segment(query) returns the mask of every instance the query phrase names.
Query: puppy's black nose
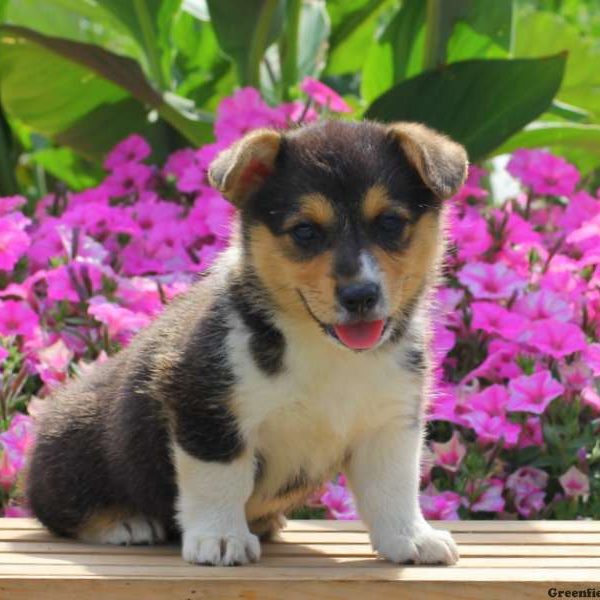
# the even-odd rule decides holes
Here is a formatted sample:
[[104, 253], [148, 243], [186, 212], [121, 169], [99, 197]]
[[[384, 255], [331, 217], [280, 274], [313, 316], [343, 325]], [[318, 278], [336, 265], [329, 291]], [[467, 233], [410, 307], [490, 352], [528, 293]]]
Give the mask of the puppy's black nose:
[[338, 288], [338, 294], [339, 300], [342, 306], [352, 313], [366, 313], [375, 307], [379, 299], [380, 291], [379, 285], [370, 281], [369, 283], [357, 283], [351, 284]]

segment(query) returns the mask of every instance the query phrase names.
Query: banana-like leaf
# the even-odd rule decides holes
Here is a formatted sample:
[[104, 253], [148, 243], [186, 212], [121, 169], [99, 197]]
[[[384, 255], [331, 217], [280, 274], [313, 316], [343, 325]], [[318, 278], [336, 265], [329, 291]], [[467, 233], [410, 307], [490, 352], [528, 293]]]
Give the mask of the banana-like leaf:
[[405, 120], [422, 122], [449, 135], [466, 146], [472, 161], [481, 159], [544, 112], [550, 105], [560, 85], [564, 73], [566, 54], [536, 59], [504, 60], [474, 60], [459, 62], [427, 72], [399, 84], [375, 100], [366, 112], [366, 117], [386, 121]]
[[237, 67], [239, 80], [242, 85], [251, 85], [259, 88], [260, 78], [260, 64], [268, 47], [280, 36], [283, 26], [286, 4], [285, 0], [245, 0], [241, 2], [237, 0], [207, 0], [211, 21], [221, 48], [235, 63]]
[[[97, 46], [43, 35], [23, 27], [3, 25], [0, 29], [0, 87], [6, 110], [42, 133], [55, 137], [92, 111], [104, 108], [102, 114], [106, 115], [106, 106], [123, 100], [136, 99], [138, 106], [135, 111], [147, 122], [146, 115], [148, 109], [155, 109], [160, 116], [192, 143], [199, 144], [210, 139], [212, 115], [183, 109], [149, 84], [137, 62], [129, 58], [119, 56]], [[133, 119], [130, 113], [136, 102], [127, 102], [131, 126], [140, 126], [140, 118]], [[128, 117], [115, 120], [126, 125]]]

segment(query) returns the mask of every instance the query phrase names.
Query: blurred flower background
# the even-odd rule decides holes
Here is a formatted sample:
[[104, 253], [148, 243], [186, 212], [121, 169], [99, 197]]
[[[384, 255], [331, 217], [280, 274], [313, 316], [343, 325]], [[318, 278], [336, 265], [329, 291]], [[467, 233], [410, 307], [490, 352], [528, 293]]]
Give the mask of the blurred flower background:
[[[204, 271], [227, 244], [234, 211], [206, 182], [206, 167], [220, 150], [257, 126], [286, 128], [323, 118], [413, 119], [445, 131], [467, 146], [472, 163], [465, 187], [448, 203], [449, 248], [433, 314], [435, 365], [421, 501], [428, 518], [600, 518], [600, 153], [600, 103], [597, 98], [600, 8], [597, 1], [531, 1], [342, 0], [140, 1], [134, 5], [106, 0], [72, 3], [59, 0], [0, 0], [0, 506], [6, 516], [28, 515], [22, 492], [27, 452], [35, 442], [35, 420], [51, 400], [52, 389], [115, 353]], [[317, 492], [295, 516], [358, 517], [343, 475]]]

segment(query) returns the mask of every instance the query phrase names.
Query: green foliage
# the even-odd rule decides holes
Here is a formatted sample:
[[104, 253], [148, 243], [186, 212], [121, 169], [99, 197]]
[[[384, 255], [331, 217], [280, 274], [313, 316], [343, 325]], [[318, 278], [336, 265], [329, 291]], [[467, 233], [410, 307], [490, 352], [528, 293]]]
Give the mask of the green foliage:
[[[156, 160], [184, 144], [200, 144], [210, 140], [214, 110], [219, 100], [241, 84], [258, 87], [267, 100], [274, 103], [300, 98], [299, 84], [305, 76], [324, 77], [355, 108], [354, 117], [365, 115], [385, 120], [418, 119], [447, 132], [467, 145], [473, 161], [522, 146], [547, 146], [574, 161], [586, 173], [600, 166], [598, 139], [600, 123], [600, 46], [593, 36], [600, 32], [600, 2], [596, 0], [309, 0], [21, 0], [0, 0], [0, 104], [7, 119], [0, 118], [0, 193], [13, 193], [42, 172], [78, 188], [97, 178], [99, 172], [82, 158], [99, 165], [109, 146], [135, 131], [151, 140]], [[24, 165], [35, 166], [36, 175], [14, 175], [17, 155], [23, 151], [28, 155]], [[35, 134], [45, 142], [28, 146], [15, 128]], [[565, 51], [569, 52], [562, 80], [563, 58], [551, 58]]]
[[472, 160], [480, 160], [550, 106], [561, 80], [565, 62], [564, 54], [544, 59], [530, 60], [479, 60], [463, 61], [435, 70], [428, 71], [395, 86], [376, 100], [365, 113], [367, 117], [388, 121], [396, 119], [422, 122], [447, 133], [465, 145]]

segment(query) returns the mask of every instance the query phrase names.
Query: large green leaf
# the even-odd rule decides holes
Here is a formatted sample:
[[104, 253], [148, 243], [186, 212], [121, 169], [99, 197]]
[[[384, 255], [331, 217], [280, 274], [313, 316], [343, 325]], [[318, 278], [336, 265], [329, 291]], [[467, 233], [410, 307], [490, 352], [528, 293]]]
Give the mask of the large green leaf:
[[594, 39], [581, 36], [577, 28], [568, 24], [562, 17], [546, 12], [535, 12], [518, 19], [516, 30], [515, 56], [528, 57], [550, 54], [565, 50], [569, 52], [565, 76], [557, 97], [564, 102], [586, 109], [594, 115], [596, 121], [600, 121], [600, 45]]
[[460, 62], [427, 72], [399, 84], [378, 98], [367, 110], [366, 117], [386, 121], [405, 120], [422, 122], [448, 134], [466, 146], [471, 160], [479, 160], [542, 113], [549, 107], [562, 79], [566, 56], [560, 55], [537, 59], [505, 60], [475, 60]]
[[260, 64], [266, 50], [279, 36], [282, 30], [285, 11], [285, 0], [245, 0], [241, 2], [237, 0], [207, 0], [211, 20], [221, 48], [237, 65], [239, 79], [241, 84], [259, 87], [260, 79]]
[[395, 84], [420, 72], [422, 67], [425, 32], [426, 3], [421, 0], [406, 0], [403, 4], [401, 9], [389, 23], [377, 40], [369, 48], [364, 66], [362, 71], [361, 94], [365, 101], [369, 102], [383, 93]]
[[381, 13], [396, 5], [395, 0], [327, 0], [327, 8], [331, 22], [331, 34], [329, 42], [329, 54], [325, 74], [330, 75], [338, 75], [356, 72], [360, 70], [365, 61], [368, 49], [374, 39]]
[[533, 148], [544, 147], [549, 149], [553, 152], [564, 156], [576, 163], [584, 173], [600, 166], [600, 126], [561, 122], [554, 123], [550, 122], [537, 122], [513, 136], [495, 150], [495, 154], [509, 153], [519, 148]]
[[[145, 112], [145, 106], [153, 109], [192, 143], [201, 143], [210, 138], [210, 115], [195, 112], [189, 108], [162, 94], [149, 84], [138, 64], [131, 59], [113, 54], [97, 46], [42, 35], [23, 27], [3, 26], [0, 30], [2, 34], [0, 41], [0, 85], [7, 110], [40, 131], [54, 136], [79, 117], [98, 107], [132, 97], [140, 103], [139, 114]], [[24, 105], [18, 96], [24, 96]]]
[[71, 190], [78, 191], [95, 186], [100, 182], [103, 176], [103, 172], [96, 166], [85, 162], [82, 158], [66, 147], [58, 148], [47, 148], [36, 151], [30, 154], [29, 157], [36, 165], [38, 165], [57, 179], [65, 183]]

